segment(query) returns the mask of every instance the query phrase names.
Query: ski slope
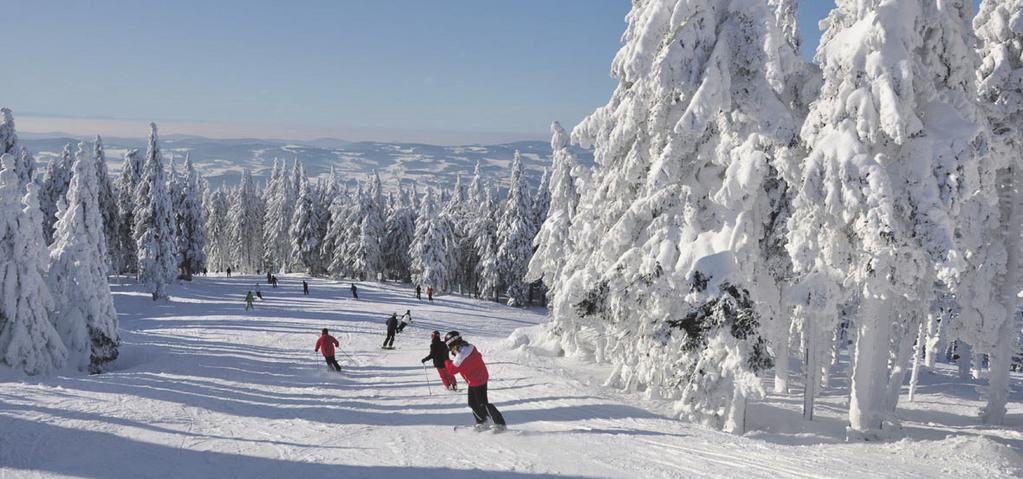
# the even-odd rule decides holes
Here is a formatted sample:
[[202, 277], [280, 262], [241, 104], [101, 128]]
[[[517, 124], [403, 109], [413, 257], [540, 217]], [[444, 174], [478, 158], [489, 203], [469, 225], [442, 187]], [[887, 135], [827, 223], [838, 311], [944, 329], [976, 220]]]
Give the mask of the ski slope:
[[[606, 369], [512, 348], [511, 332], [545, 322], [541, 311], [516, 309], [460, 297], [442, 296], [433, 303], [415, 300], [406, 286], [360, 283], [359, 301], [350, 298], [349, 283], [310, 279], [311, 296], [302, 296], [298, 277], [281, 277], [280, 289], [260, 285], [265, 298], [252, 312], [243, 311], [243, 297], [258, 277], [210, 277], [171, 287], [172, 301], [154, 303], [136, 285], [114, 285], [115, 301], [120, 315], [123, 345], [115, 370], [103, 375], [8, 379], [0, 388], [0, 478], [63, 477], [416, 478], [636, 477], [649, 478], [757, 477], [783, 478], [940, 477], [1018, 477], [1023, 471], [1020, 397], [1009, 408], [1014, 427], [987, 430], [965, 415], [980, 402], [973, 391], [942, 386], [945, 375], [929, 375], [917, 401], [905, 409], [907, 438], [887, 443], [853, 444], [842, 442], [839, 396], [822, 398], [818, 422], [800, 423], [797, 394], [756, 404], [757, 417], [771, 417], [745, 436], [725, 434], [671, 419], [669, 405], [611, 391], [599, 386]], [[452, 429], [472, 422], [464, 393], [444, 392], [433, 369], [425, 371], [419, 360], [427, 354], [430, 330], [457, 330], [481, 349], [491, 371], [490, 398], [503, 412], [512, 430], [500, 435]], [[329, 327], [351, 358], [339, 353], [343, 374], [328, 372], [313, 345], [321, 328]], [[380, 350], [386, 316], [412, 309], [414, 323], [397, 338], [395, 351]]]

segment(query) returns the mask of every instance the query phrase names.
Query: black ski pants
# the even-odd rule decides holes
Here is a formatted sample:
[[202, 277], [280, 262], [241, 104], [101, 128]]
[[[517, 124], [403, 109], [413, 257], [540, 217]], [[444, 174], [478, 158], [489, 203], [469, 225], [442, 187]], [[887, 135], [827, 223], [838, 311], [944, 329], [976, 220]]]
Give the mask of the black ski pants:
[[477, 386], [472, 386], [468, 387], [468, 403], [473, 412], [477, 424], [484, 423], [488, 416], [493, 420], [494, 424], [501, 425], [505, 425], [505, 421], [501, 413], [493, 404], [489, 403], [487, 396], [487, 384]]
[[325, 360], [329, 368], [333, 369], [335, 371], [341, 371], [341, 365], [336, 361], [335, 356], [325, 356]]
[[388, 328], [387, 335], [383, 344], [383, 347], [393, 347], [395, 336], [395, 329], [391, 328]]

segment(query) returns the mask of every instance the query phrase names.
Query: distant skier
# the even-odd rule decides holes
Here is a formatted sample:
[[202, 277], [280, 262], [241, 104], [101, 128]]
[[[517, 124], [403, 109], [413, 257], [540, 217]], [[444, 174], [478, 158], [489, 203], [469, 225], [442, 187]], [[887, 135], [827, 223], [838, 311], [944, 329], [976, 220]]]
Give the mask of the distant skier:
[[278, 280], [276, 276], [275, 275], [271, 275], [271, 285], [273, 288], [277, 288], [278, 286]]
[[322, 354], [329, 368], [330, 368], [337, 372], [341, 372], [341, 367], [335, 359], [335, 347], [339, 347], [339, 341], [328, 333], [328, 329], [324, 328], [321, 335], [316, 342], [314, 351], [321, 351]]
[[468, 386], [468, 403], [473, 412], [476, 423], [474, 429], [479, 432], [490, 428], [487, 423], [488, 416], [493, 422], [493, 430], [500, 433], [506, 429], [506, 424], [499, 410], [489, 402], [487, 395], [487, 385], [489, 374], [480, 352], [472, 345], [463, 340], [457, 331], [451, 331], [445, 335], [445, 343], [451, 352], [455, 355], [454, 360], [445, 360], [445, 369], [452, 374], [461, 374]]
[[254, 309], [253, 303], [254, 299], [252, 291], [248, 291], [245, 300], [246, 305], [245, 308], [246, 311]]
[[427, 290], [428, 298], [429, 302], [433, 302], [433, 290], [432, 286], [428, 286]]
[[387, 332], [382, 348], [387, 349], [393, 349], [393, 346], [396, 330], [398, 323], [396, 313], [392, 313], [386, 322]]
[[229, 279], [231, 276], [232, 271], [231, 267], [227, 267], [226, 270], [226, 274]]
[[271, 272], [268, 271], [266, 275], [266, 281], [268, 284], [272, 284], [272, 276]]
[[255, 287], [255, 293], [257, 297], [261, 300], [263, 300], [263, 296], [262, 296], [259, 284], [258, 283], [254, 285]]
[[400, 333], [404, 330], [406, 326], [412, 322], [410, 311], [411, 310], [407, 310], [405, 314], [401, 318], [400, 323], [396, 331]]
[[437, 370], [442, 382], [446, 389], [453, 391], [457, 391], [457, 382], [453, 374], [447, 371], [445, 364], [449, 356], [449, 352], [447, 347], [441, 339], [439, 331], [433, 331], [431, 337], [430, 354], [423, 358], [420, 362], [424, 363], [432, 359], [434, 366]]
[[202, 274], [204, 277], [207, 276], [208, 272], [207, 266], [202, 269]]
[[308, 283], [304, 280], [302, 281], [303, 289], [303, 294], [305, 295], [309, 295], [309, 288]]
[[357, 287], [353, 282], [351, 285], [351, 292], [354, 299], [358, 299], [358, 294]]
[[415, 293], [416, 291], [416, 298], [417, 300], [421, 300], [421, 287], [418, 283], [416, 286]]

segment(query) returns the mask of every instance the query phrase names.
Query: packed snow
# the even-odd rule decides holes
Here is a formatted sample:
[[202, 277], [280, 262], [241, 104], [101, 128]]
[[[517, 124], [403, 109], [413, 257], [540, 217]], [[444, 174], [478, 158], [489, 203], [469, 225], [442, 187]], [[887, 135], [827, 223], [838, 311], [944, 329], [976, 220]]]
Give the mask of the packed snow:
[[[529, 341], [546, 320], [541, 309], [518, 309], [452, 295], [417, 302], [408, 285], [360, 283], [359, 300], [351, 299], [349, 283], [282, 275], [279, 289], [265, 286], [253, 312], [243, 311], [242, 297], [261, 277], [205, 277], [167, 286], [171, 301], [154, 303], [145, 289], [133, 284], [112, 284], [121, 326], [121, 355], [106, 374], [7, 378], [0, 395], [0, 477], [466, 477], [576, 477], [852, 477], [1018, 477], [1023, 471], [1023, 408], [1019, 404], [1020, 377], [1013, 377], [1015, 392], [1006, 428], [979, 427], [970, 413], [980, 402], [974, 383], [960, 383], [947, 368], [925, 377], [915, 402], [899, 402], [907, 438], [889, 443], [844, 443], [843, 394], [824, 394], [814, 423], [801, 420], [799, 394], [773, 395], [759, 404], [757, 431], [740, 437], [676, 420], [666, 402], [641, 400], [600, 386], [608, 368], [546, 355], [544, 344]], [[428, 352], [429, 333], [454, 329], [480, 348], [491, 372], [490, 400], [500, 408], [511, 427], [504, 435], [453, 428], [473, 423], [463, 392], [443, 391], [435, 371], [419, 363]], [[329, 372], [313, 346], [323, 326], [340, 340], [341, 374]], [[411, 309], [413, 324], [397, 337], [396, 350], [380, 350], [386, 317]], [[309, 280], [311, 295], [301, 295], [301, 279]]]

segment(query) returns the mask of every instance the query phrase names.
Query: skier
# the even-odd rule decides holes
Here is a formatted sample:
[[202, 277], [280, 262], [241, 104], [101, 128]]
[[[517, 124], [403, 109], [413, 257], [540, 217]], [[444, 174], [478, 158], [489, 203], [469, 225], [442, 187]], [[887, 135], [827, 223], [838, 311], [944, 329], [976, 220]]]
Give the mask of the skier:
[[409, 324], [412, 322], [410, 311], [411, 310], [407, 310], [405, 314], [401, 318], [400, 324], [397, 329], [397, 333], [401, 333], [405, 328]]
[[257, 283], [255, 286], [256, 296], [261, 300], [263, 300], [263, 296], [262, 296], [259, 284]]
[[254, 299], [252, 291], [248, 291], [245, 300], [246, 305], [245, 308], [246, 311], [254, 309], [253, 303]]
[[351, 285], [351, 291], [353, 298], [357, 300], [358, 299], [357, 288], [355, 284], [353, 282]]
[[393, 344], [398, 321], [397, 318], [396, 313], [392, 313], [391, 317], [386, 321], [387, 330], [387, 334], [384, 342], [382, 348], [385, 349], [394, 349]]
[[305, 295], [309, 295], [309, 288], [308, 283], [304, 280], [302, 281], [303, 289], [303, 294]]
[[503, 432], [506, 428], [505, 421], [499, 410], [489, 402], [487, 395], [487, 385], [489, 374], [480, 352], [472, 345], [463, 340], [457, 331], [451, 331], [445, 335], [445, 343], [451, 352], [455, 355], [454, 360], [445, 360], [445, 369], [451, 374], [461, 374], [468, 386], [468, 404], [473, 412], [476, 423], [474, 430], [480, 432], [490, 428], [487, 423], [488, 416], [492, 421], [494, 432]]
[[416, 286], [415, 292], [416, 290], [416, 298], [417, 300], [421, 300], [421, 287], [418, 283]]
[[269, 284], [272, 284], [272, 277], [271, 272], [268, 271], [266, 275], [267, 280], [265, 281]]
[[272, 274], [271, 279], [271, 284], [273, 288], [277, 288], [278, 286], [278, 280], [276, 276]]
[[227, 277], [230, 278], [231, 276], [231, 271], [232, 273], [231, 267], [227, 267], [226, 272]]
[[428, 286], [427, 291], [429, 303], [433, 301], [433, 290], [432, 286]]
[[447, 371], [445, 364], [449, 355], [447, 347], [441, 339], [439, 331], [433, 331], [431, 337], [430, 354], [422, 359], [420, 363], [425, 363], [432, 358], [434, 366], [437, 370], [442, 382], [446, 389], [453, 391], [457, 391], [457, 382], [453, 374]]
[[322, 354], [329, 368], [330, 368], [337, 372], [341, 372], [341, 367], [337, 362], [335, 358], [335, 347], [339, 347], [339, 341], [328, 333], [328, 329], [324, 328], [321, 335], [316, 342], [314, 351], [321, 351]]

